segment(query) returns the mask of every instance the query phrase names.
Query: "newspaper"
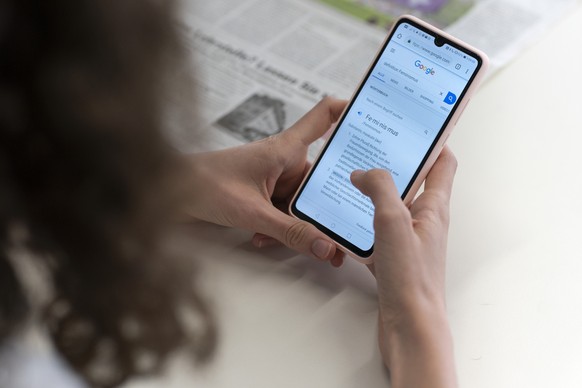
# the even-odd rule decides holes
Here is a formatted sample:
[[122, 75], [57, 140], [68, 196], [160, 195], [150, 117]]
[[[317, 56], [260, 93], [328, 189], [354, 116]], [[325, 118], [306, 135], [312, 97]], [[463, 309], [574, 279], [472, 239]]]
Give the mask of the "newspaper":
[[[188, 0], [183, 2], [179, 23], [190, 51], [195, 81], [197, 120], [189, 125], [176, 122], [170, 124], [172, 142], [182, 151], [187, 153], [204, 150], [218, 149], [260, 139], [277, 133], [288, 127], [326, 95], [347, 99], [350, 97], [386, 35], [386, 30], [397, 16], [404, 13], [417, 15], [483, 50], [490, 56], [493, 72], [506, 64], [546, 30], [553, 22], [576, 4], [575, 0], [276, 0]], [[321, 142], [312, 145], [310, 156], [314, 156], [320, 146]], [[202, 130], [205, 136], [192, 136], [194, 128]]]

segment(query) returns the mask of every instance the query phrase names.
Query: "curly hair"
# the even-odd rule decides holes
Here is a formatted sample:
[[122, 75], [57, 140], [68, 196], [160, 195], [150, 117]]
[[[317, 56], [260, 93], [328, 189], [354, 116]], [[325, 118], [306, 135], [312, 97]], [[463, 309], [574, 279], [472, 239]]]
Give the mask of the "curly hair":
[[58, 351], [91, 386], [116, 386], [132, 376], [158, 371], [172, 350], [187, 346], [199, 360], [208, 359], [215, 345], [216, 332], [212, 314], [194, 284], [195, 268], [192, 261], [165, 252], [161, 245], [166, 228], [176, 213], [181, 194], [176, 188], [182, 166], [161, 132], [164, 109], [163, 98], [183, 56], [174, 24], [172, 2], [147, 0], [2, 0], [0, 7], [0, 339], [11, 336], [30, 315], [32, 308], [15, 266], [14, 247], [23, 245], [47, 270], [54, 291], [41, 316]]

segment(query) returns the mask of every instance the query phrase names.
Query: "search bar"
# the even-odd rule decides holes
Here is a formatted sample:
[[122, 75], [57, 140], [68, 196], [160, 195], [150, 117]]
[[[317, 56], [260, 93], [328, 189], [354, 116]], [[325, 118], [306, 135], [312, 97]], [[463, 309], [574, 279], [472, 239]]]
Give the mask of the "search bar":
[[445, 116], [443, 112], [428, 107], [403, 94], [400, 90], [390, 87], [387, 88], [383, 83], [381, 86], [379, 81], [369, 83], [367, 87], [371, 93], [366, 93], [365, 103], [371, 108], [386, 116], [390, 117], [395, 126], [406, 128], [425, 138], [432, 136], [435, 128], [439, 129], [444, 121]]
[[[407, 81], [407, 77], [403, 76], [400, 68], [396, 67], [385, 61], [381, 70], [374, 73], [373, 77], [406, 96], [412, 99], [413, 102], [419, 102], [423, 104], [428, 108], [433, 109], [440, 115], [448, 113], [440, 108], [443, 104], [450, 105], [449, 94], [454, 94], [449, 91], [442, 88], [435, 84], [427, 83], [421, 87], [416, 83], [412, 81]], [[453, 102], [452, 103], [456, 102], [456, 95]]]

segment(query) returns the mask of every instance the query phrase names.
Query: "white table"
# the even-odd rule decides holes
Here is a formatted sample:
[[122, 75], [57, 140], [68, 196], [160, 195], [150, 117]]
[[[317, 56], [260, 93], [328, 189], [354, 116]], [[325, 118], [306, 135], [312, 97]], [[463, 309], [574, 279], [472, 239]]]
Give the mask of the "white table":
[[582, 106], [579, 99], [582, 88], [582, 8], [578, 7], [535, 45], [487, 83], [471, 103], [450, 142], [460, 162], [454, 193], [450, 240], [448, 282], [449, 309], [456, 345], [457, 364], [462, 385], [468, 387], [582, 387], [582, 369], [580, 365], [582, 346]]
[[[449, 143], [460, 160], [452, 205], [447, 292], [461, 386], [474, 388], [557, 387], [579, 387], [582, 383], [582, 178], [582, 103], [582, 8], [578, 8], [529, 50], [487, 82], [468, 107]], [[165, 382], [165, 386], [254, 387], [387, 387], [387, 380], [376, 345], [376, 303], [373, 280], [362, 266], [351, 260], [339, 271], [279, 248], [258, 252], [249, 245], [249, 233], [207, 225], [195, 225], [191, 231], [210, 242], [202, 251], [208, 263], [203, 279], [206, 289], [211, 291], [221, 327], [221, 345], [214, 363], [206, 370], [193, 370], [190, 364], [178, 360]], [[156, 386], [157, 380], [135, 386]]]

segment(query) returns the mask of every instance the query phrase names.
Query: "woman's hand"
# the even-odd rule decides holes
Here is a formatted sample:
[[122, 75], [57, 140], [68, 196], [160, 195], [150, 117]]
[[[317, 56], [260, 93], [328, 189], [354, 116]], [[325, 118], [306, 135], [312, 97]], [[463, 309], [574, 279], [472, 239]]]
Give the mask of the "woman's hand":
[[380, 346], [384, 360], [391, 372], [393, 387], [456, 387], [456, 381], [451, 337], [445, 310], [445, 264], [449, 217], [449, 202], [456, 165], [456, 159], [450, 150], [445, 147], [426, 179], [424, 192], [407, 208], [403, 203], [389, 173], [383, 170], [355, 171], [351, 176], [353, 184], [372, 200], [375, 206], [375, 246], [373, 271], [376, 277], [378, 285], [380, 316]]
[[301, 253], [323, 260], [330, 260], [333, 265], [340, 266], [343, 261], [343, 255], [336, 247], [331, 239], [309, 224], [291, 217], [287, 213], [289, 202], [302, 180], [309, 167], [306, 157], [308, 146], [323, 135], [338, 118], [345, 106], [346, 101], [329, 98], [325, 98], [289, 129], [261, 141], [219, 151], [192, 155], [189, 162], [193, 172], [192, 177], [196, 191], [187, 211], [189, 216], [222, 225], [243, 228], [256, 232], [252, 242], [259, 247], [280, 242]]

